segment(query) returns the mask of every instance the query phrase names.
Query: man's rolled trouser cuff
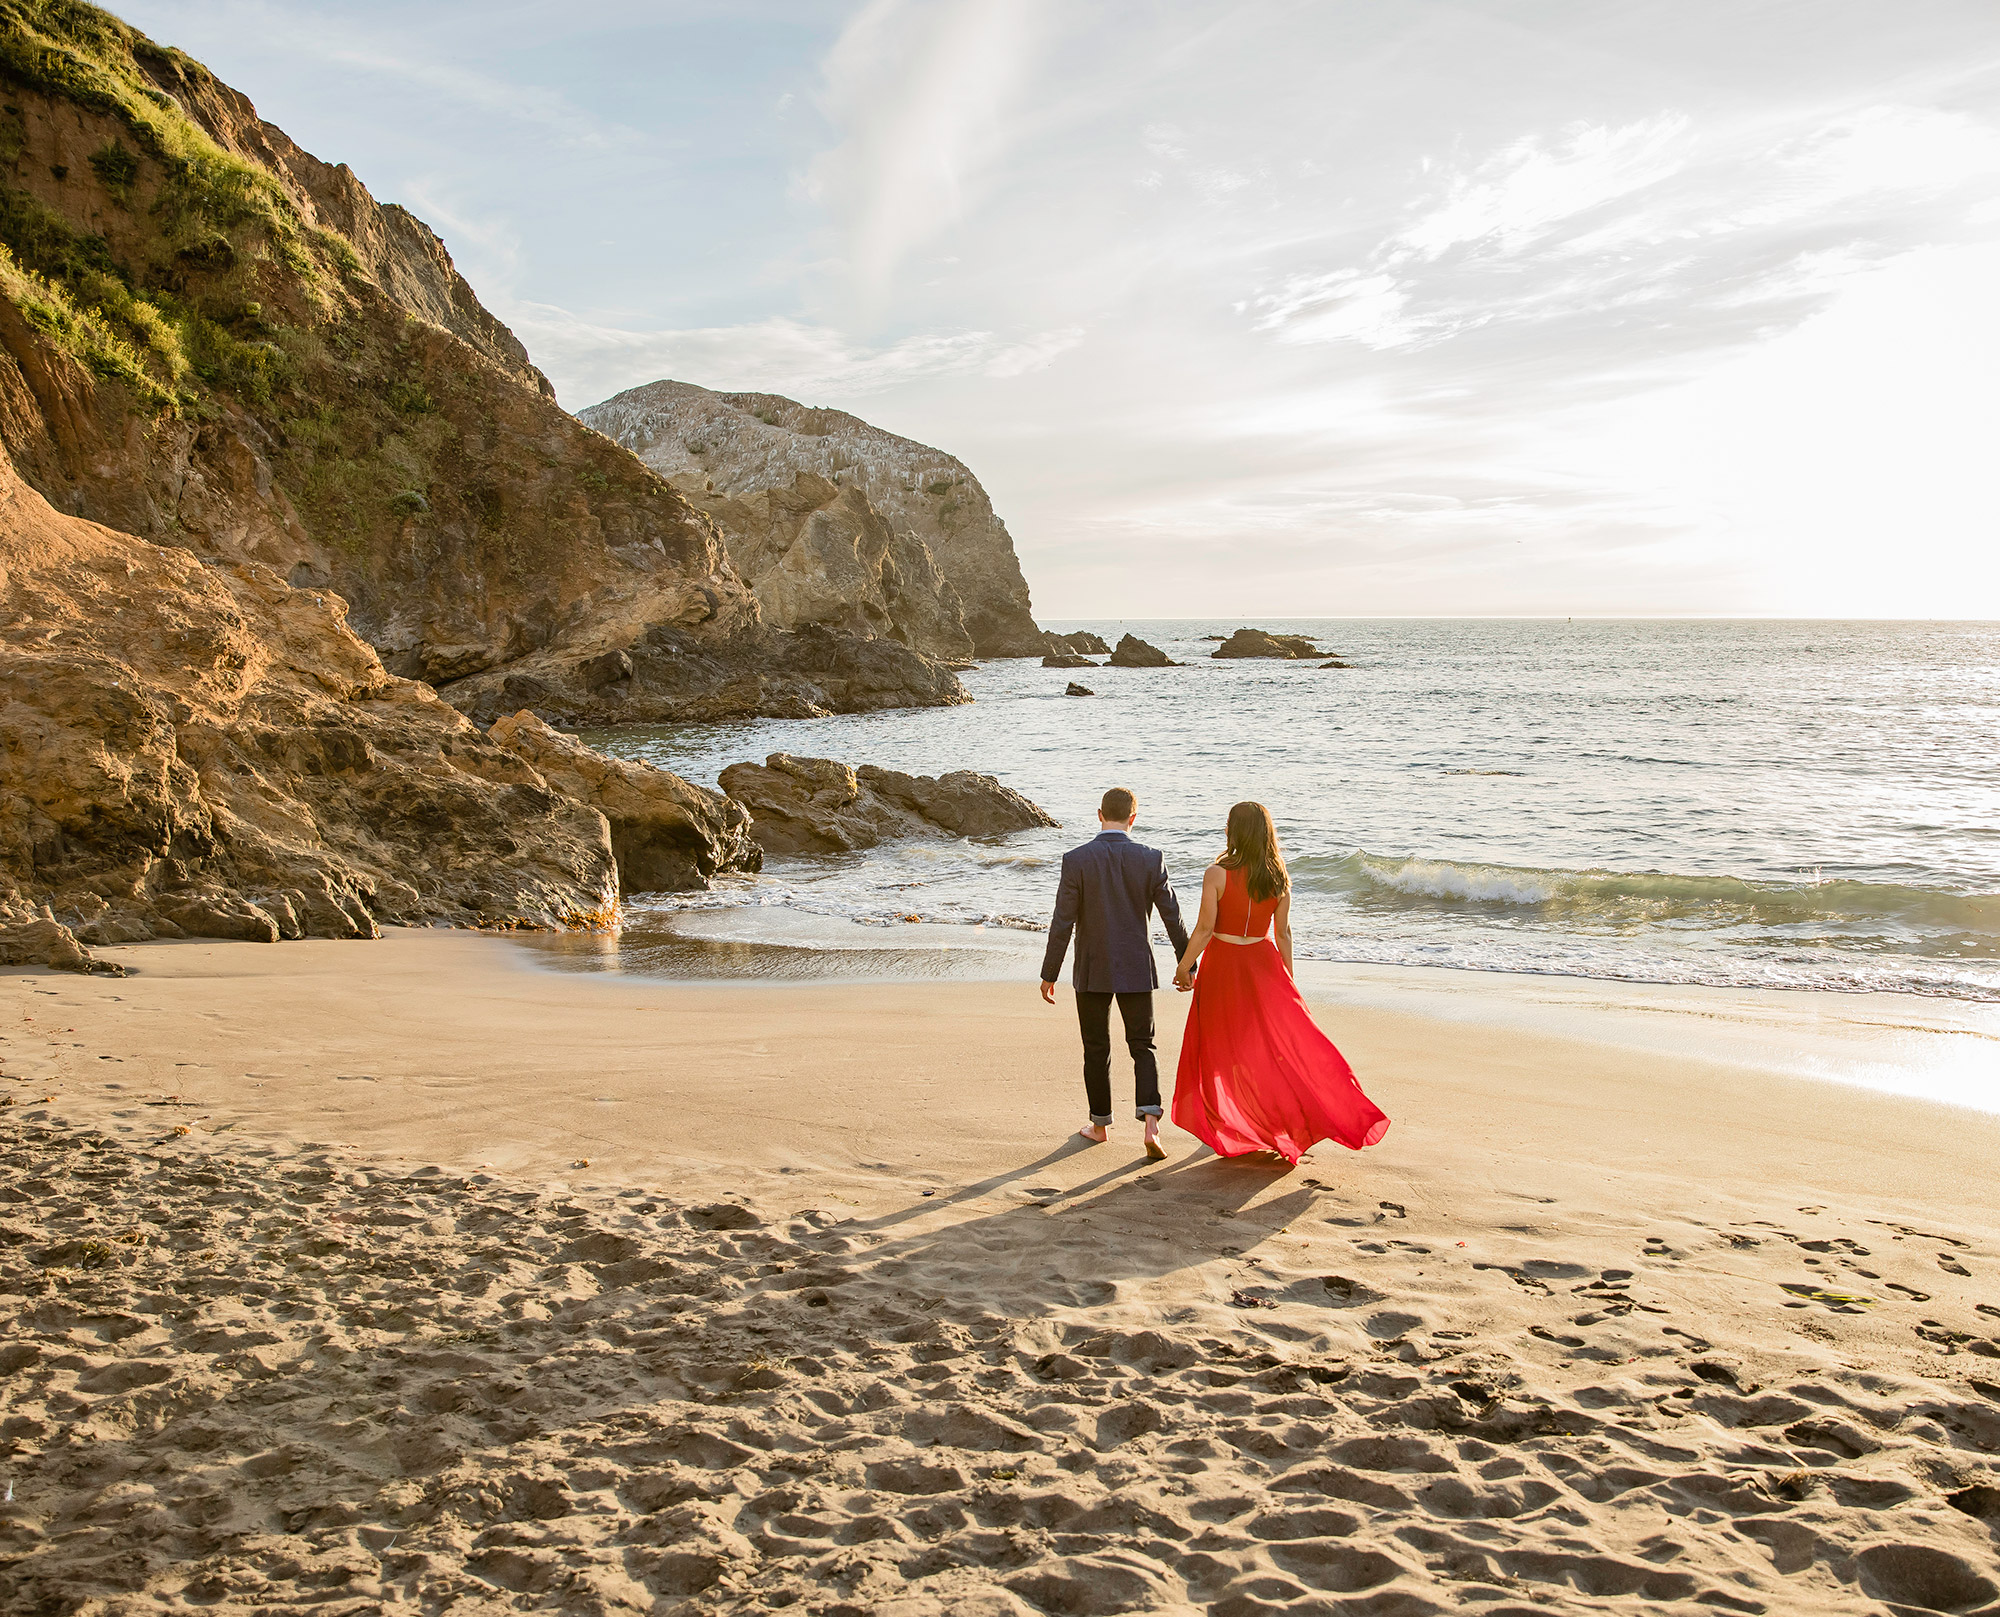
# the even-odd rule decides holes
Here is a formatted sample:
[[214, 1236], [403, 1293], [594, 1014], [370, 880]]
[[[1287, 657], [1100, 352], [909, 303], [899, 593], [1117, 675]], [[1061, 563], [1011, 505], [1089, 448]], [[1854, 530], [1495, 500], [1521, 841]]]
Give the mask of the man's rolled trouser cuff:
[[1163, 1107], [1156, 1105], [1152, 1106], [1142, 1106], [1137, 1109], [1135, 1115], [1139, 1120], [1158, 1119], [1163, 1116]]
[[1108, 1114], [1102, 1116], [1092, 1113], [1090, 1122], [1095, 1126], [1108, 1128], [1114, 1121], [1113, 1117]]

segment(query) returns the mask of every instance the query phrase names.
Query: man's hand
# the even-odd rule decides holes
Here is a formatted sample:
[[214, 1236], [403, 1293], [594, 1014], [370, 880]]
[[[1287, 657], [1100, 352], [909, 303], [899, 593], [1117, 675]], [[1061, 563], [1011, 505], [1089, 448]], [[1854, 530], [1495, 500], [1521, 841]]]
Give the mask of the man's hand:
[[1179, 992], [1190, 992], [1193, 985], [1193, 974], [1185, 966], [1177, 967], [1174, 979], [1174, 985]]
[[1054, 1004], [1056, 997], [1055, 993], [1056, 983], [1042, 979], [1040, 983], [1040, 990], [1042, 999], [1049, 1004]]

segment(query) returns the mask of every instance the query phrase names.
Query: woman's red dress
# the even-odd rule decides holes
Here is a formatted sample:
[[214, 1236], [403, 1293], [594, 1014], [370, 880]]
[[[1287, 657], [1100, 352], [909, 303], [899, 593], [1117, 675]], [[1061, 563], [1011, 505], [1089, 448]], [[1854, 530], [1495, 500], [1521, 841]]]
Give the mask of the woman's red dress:
[[1216, 933], [1259, 938], [1253, 945], [1212, 940], [1201, 955], [1182, 1043], [1172, 1108], [1173, 1122], [1225, 1157], [1269, 1149], [1294, 1163], [1321, 1139], [1357, 1150], [1378, 1142], [1390, 1122], [1362, 1091], [1344, 1057], [1313, 1021], [1269, 933], [1276, 899], [1251, 903], [1243, 871], [1228, 870], [1217, 913]]

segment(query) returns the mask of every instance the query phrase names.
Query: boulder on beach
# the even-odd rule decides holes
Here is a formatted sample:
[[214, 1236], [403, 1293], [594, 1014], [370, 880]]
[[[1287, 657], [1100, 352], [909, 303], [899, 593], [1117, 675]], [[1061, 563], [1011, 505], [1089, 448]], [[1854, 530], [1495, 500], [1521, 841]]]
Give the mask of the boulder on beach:
[[1065, 695], [1073, 697], [1088, 697], [1096, 694], [1093, 690], [1076, 682], [1072, 681], [1067, 684]]
[[1099, 666], [1089, 658], [1079, 655], [1067, 653], [1058, 653], [1045, 656], [1042, 660], [1042, 666], [1048, 668], [1061, 668], [1066, 669]]
[[749, 816], [740, 803], [648, 764], [609, 757], [554, 729], [526, 710], [500, 718], [488, 731], [489, 738], [529, 764], [554, 791], [602, 813], [608, 822], [621, 893], [705, 890], [716, 873], [728, 870], [756, 871], [762, 865], [761, 851], [750, 835]]
[[834, 760], [773, 753], [761, 765], [744, 761], [721, 771], [722, 789], [751, 813], [751, 835], [767, 855], [852, 852], [901, 838], [924, 836], [989, 837], [1027, 828], [1055, 826], [1059, 823], [1026, 798], [999, 783], [993, 776], [957, 770], [938, 777], [916, 776], [871, 765], [852, 767]]
[[1156, 668], [1177, 666], [1165, 653], [1148, 643], [1128, 633], [1123, 636], [1108, 658], [1108, 666], [1127, 668]]
[[1310, 640], [1300, 636], [1274, 634], [1260, 629], [1246, 627], [1239, 629], [1210, 654], [1215, 659], [1264, 658], [1294, 660], [1315, 658], [1327, 655]]
[[1066, 634], [1045, 631], [1045, 640], [1048, 650], [1056, 654], [1067, 654], [1107, 655], [1112, 647], [1101, 637], [1091, 631], [1078, 631]]

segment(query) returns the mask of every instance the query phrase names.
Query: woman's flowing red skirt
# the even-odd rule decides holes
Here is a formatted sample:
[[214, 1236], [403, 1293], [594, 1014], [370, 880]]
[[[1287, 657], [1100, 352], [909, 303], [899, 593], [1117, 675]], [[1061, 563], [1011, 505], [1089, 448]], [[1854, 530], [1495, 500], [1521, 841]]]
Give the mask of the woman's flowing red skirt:
[[1363, 1092], [1344, 1057], [1313, 1021], [1273, 941], [1246, 945], [1212, 942], [1202, 953], [1182, 1043], [1172, 1108], [1172, 1121], [1225, 1157], [1269, 1149], [1294, 1163], [1317, 1142], [1328, 1139], [1357, 1150], [1378, 1142], [1388, 1130], [1389, 1119]]

